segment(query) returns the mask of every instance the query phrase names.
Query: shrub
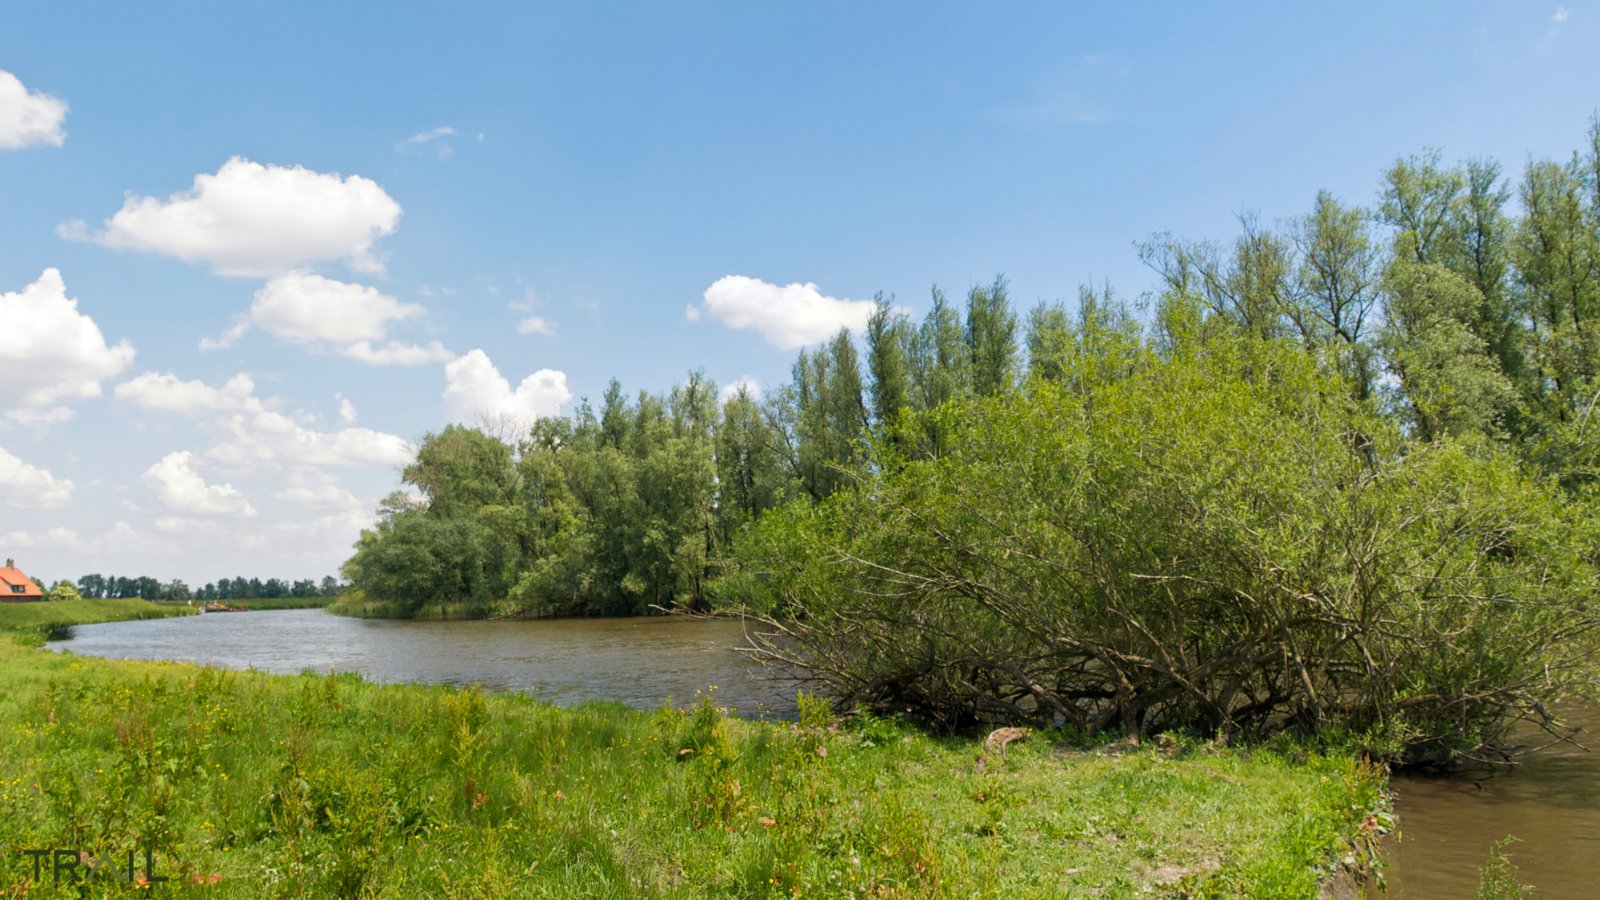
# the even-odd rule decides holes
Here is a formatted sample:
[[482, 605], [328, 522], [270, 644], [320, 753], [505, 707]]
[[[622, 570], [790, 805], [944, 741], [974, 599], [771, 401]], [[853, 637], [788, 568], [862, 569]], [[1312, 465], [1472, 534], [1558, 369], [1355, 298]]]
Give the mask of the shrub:
[[826, 686], [841, 707], [907, 712], [941, 728], [1007, 722], [1144, 733], [1178, 728], [1243, 735], [1333, 727], [1381, 736], [1405, 762], [1449, 762], [1498, 752], [1511, 719], [1530, 718], [1553, 729], [1548, 701], [1567, 692], [1594, 692], [1600, 533], [1592, 504], [1574, 503], [1503, 455], [1452, 439], [1417, 445], [1363, 406], [1301, 350], [1271, 343], [1221, 340], [1147, 362], [1127, 377], [1036, 382], [1021, 393], [939, 411], [947, 447], [936, 457], [904, 461], [880, 449], [865, 483], [815, 508], [793, 507], [769, 517], [742, 549], [741, 577], [763, 582], [768, 633], [758, 638], [763, 656]]

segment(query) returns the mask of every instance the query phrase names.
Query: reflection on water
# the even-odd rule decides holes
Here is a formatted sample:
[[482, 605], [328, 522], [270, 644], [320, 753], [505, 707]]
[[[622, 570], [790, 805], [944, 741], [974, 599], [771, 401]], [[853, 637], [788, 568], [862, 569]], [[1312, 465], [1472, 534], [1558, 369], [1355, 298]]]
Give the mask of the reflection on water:
[[[1443, 777], [1401, 776], [1392, 779], [1402, 839], [1386, 841], [1388, 897], [1411, 898], [1471, 897], [1477, 885], [1477, 870], [1487, 862], [1494, 843], [1509, 834], [1518, 839], [1508, 849], [1521, 881], [1537, 888], [1536, 896], [1547, 898], [1591, 898], [1600, 896], [1600, 748], [1588, 753], [1570, 744], [1561, 744], [1533, 755], [1514, 770]], [[1593, 747], [1600, 732], [1600, 708], [1568, 706], [1560, 712], [1572, 724], [1586, 729], [1578, 740]], [[1525, 736], [1531, 744], [1538, 735]]]
[[794, 685], [772, 680], [733, 648], [745, 644], [741, 622], [661, 616], [620, 619], [423, 622], [343, 618], [312, 609], [212, 614], [164, 619], [76, 626], [71, 638], [48, 646], [78, 654], [146, 660], [173, 660], [281, 673], [351, 671], [373, 681], [479, 684], [487, 688], [521, 691], [565, 706], [587, 700], [614, 700], [639, 708], [658, 707], [670, 697], [680, 707], [692, 703], [697, 692], [715, 684], [717, 702], [747, 716], [788, 717], [794, 712]]

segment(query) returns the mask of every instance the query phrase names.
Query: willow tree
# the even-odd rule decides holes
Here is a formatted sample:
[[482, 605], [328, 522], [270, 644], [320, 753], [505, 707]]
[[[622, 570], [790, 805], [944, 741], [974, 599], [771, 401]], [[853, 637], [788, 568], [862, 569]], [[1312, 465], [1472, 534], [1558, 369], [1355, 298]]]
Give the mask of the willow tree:
[[1592, 509], [1565, 502], [1559, 491], [1524, 474], [1512, 460], [1444, 439], [1415, 447], [1295, 345], [1249, 338], [1217, 338], [1152, 356], [1124, 377], [1105, 379], [1092, 370], [1060, 382], [1035, 378], [1023, 392], [945, 407], [936, 415], [948, 441], [941, 456], [868, 469], [870, 480], [815, 507], [790, 507], [766, 517], [742, 562], [768, 621], [763, 654], [821, 683], [841, 704], [907, 712], [941, 728], [1009, 721], [1136, 735], [1174, 728], [1258, 736], [1279, 729], [1342, 728], [1364, 736], [1370, 747], [1416, 762], [1481, 757], [1503, 746], [1509, 723], [1522, 716], [1555, 728], [1549, 701], [1569, 691], [1593, 691], [1600, 590], [1593, 549], [1600, 534]]

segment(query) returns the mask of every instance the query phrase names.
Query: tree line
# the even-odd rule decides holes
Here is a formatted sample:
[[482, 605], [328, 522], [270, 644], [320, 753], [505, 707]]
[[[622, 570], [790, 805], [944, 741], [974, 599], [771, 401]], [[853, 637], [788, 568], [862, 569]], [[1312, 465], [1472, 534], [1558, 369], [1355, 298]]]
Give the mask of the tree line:
[[398, 616], [448, 608], [475, 614], [627, 614], [658, 608], [734, 608], [765, 619], [764, 655], [823, 684], [839, 702], [905, 712], [944, 728], [1010, 720], [1139, 734], [1177, 727], [1252, 735], [1287, 727], [1344, 730], [1372, 748], [1413, 761], [1482, 757], [1503, 747], [1508, 722], [1521, 717], [1555, 729], [1554, 698], [1597, 691], [1600, 579], [1596, 406], [1600, 401], [1600, 127], [1592, 123], [1584, 147], [1565, 161], [1532, 161], [1513, 182], [1490, 160], [1447, 165], [1436, 152], [1396, 160], [1366, 209], [1320, 193], [1307, 214], [1271, 226], [1245, 215], [1234, 240], [1220, 245], [1158, 234], [1139, 248], [1161, 286], [1133, 305], [1103, 287], [1017, 315], [1003, 278], [970, 289], [960, 305], [935, 288], [927, 315], [914, 320], [882, 296], [865, 330], [799, 353], [790, 383], [757, 398], [741, 390], [719, 406], [716, 387], [697, 372], [666, 394], [606, 392], [601, 407], [541, 421], [511, 440], [457, 424], [425, 439], [403, 478], [415, 491], [390, 496], [343, 571], [361, 597]]
[[78, 578], [75, 582], [62, 580], [57, 586], [64, 584], [73, 588], [78, 596], [91, 599], [136, 598], [152, 601], [166, 601], [297, 598], [336, 597], [342, 588], [341, 582], [330, 574], [319, 581], [308, 579], [289, 580], [276, 578], [267, 579], [238, 577], [231, 579], [224, 578], [193, 589], [183, 580], [175, 579], [165, 582], [149, 576], [128, 577], [91, 573]]

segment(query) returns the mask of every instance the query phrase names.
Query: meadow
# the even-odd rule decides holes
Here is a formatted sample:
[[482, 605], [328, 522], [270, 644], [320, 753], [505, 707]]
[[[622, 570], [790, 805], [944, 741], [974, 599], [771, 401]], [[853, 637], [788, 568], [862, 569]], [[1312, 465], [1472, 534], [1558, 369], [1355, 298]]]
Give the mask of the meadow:
[[1196, 740], [1089, 745], [1063, 734], [1040, 733], [988, 751], [980, 738], [940, 738], [870, 715], [838, 721], [821, 702], [805, 700], [798, 723], [757, 723], [729, 717], [715, 703], [715, 691], [649, 712], [603, 703], [562, 709], [527, 696], [439, 686], [371, 684], [349, 675], [280, 676], [183, 665], [80, 658], [36, 649], [42, 604], [0, 609], [0, 623], [26, 639], [0, 639], [0, 833], [7, 895], [78, 894], [67, 882], [101, 860], [87, 894], [118, 897], [150, 875], [169, 893], [224, 897], [781, 896], [902, 897], [965, 896], [1313, 896], [1342, 860], [1360, 866], [1386, 817], [1381, 769], [1291, 745], [1239, 750]]

